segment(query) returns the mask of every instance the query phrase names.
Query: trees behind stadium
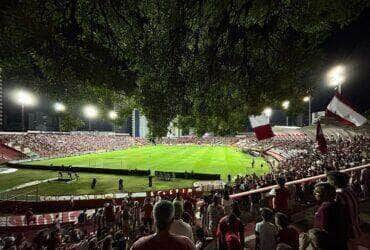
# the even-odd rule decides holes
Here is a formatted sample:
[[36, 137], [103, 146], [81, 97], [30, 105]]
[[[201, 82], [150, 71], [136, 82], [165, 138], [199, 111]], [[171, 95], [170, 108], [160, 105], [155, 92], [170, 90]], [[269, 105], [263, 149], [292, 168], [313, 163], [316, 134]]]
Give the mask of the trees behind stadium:
[[[204, 1], [170, 1], [68, 0], [24, 1], [18, 0], [0, 2], [0, 63], [4, 81], [14, 81], [33, 86], [54, 98], [62, 99], [70, 105], [78, 105], [81, 100], [92, 101], [108, 108], [117, 103], [123, 115], [127, 115], [131, 107], [140, 107], [148, 119], [151, 132], [156, 136], [165, 135], [169, 123], [177, 117], [178, 125], [195, 127], [198, 133], [213, 131], [221, 135], [234, 133], [244, 127], [247, 115], [260, 112], [265, 105], [273, 105], [285, 99], [299, 98], [311, 90], [318, 77], [317, 73], [325, 63], [325, 55], [320, 47], [335, 33], [355, 21], [364, 9], [369, 7], [369, 1], [243, 1], [239, 0], [231, 1], [214, 0]], [[70, 110], [67, 115], [72, 122], [77, 114]]]

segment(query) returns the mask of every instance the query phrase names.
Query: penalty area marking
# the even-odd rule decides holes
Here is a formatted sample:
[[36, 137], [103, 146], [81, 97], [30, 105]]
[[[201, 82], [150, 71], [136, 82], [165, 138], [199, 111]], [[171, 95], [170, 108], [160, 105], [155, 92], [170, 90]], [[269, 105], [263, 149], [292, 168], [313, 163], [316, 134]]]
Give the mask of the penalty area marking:
[[14, 191], [17, 190], [32, 186], [35, 186], [40, 184], [43, 183], [57, 180], [59, 178], [49, 178], [51, 179], [39, 180], [33, 181], [21, 184], [11, 188], [3, 191], [4, 192]]
[[16, 172], [18, 169], [14, 168], [6, 168], [0, 167], [0, 174], [7, 174]]

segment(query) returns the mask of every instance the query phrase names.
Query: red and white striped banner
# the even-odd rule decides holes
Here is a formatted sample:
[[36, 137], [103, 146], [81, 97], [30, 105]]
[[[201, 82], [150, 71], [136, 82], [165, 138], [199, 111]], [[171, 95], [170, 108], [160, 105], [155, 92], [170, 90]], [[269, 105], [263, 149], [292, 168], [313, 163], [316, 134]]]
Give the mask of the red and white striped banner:
[[[60, 223], [73, 223], [77, 222], [78, 217], [81, 212], [84, 212], [81, 210], [77, 210], [79, 211], [70, 211], [57, 213], [43, 214], [34, 215], [32, 222], [28, 225], [31, 226], [35, 226], [50, 225], [54, 223], [55, 223], [58, 219]], [[16, 227], [27, 226], [26, 220], [24, 215], [11, 215], [13, 216], [0, 217], [0, 227]], [[91, 209], [86, 211], [87, 216], [93, 215], [95, 211], [94, 209]]]
[[367, 119], [356, 111], [352, 105], [340, 94], [336, 93], [327, 107], [326, 112], [326, 116], [329, 116], [334, 117], [344, 124], [349, 125], [356, 126], [360, 126], [366, 123]]

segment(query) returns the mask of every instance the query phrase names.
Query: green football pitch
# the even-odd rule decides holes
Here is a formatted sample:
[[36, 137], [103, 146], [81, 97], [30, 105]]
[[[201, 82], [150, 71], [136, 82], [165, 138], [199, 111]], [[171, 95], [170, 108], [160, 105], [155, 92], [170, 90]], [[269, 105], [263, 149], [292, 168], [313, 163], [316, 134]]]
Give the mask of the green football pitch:
[[123, 150], [109, 152], [88, 154], [68, 157], [37, 161], [26, 164], [51, 165], [69, 165], [83, 167], [92, 167], [119, 169], [135, 169], [156, 171], [183, 172], [185, 171], [199, 173], [220, 174], [224, 180], [229, 173], [233, 176], [238, 174], [243, 175], [253, 173], [259, 175], [267, 172], [269, 168], [263, 158], [255, 157], [255, 167], [251, 168], [253, 157], [240, 151], [240, 150], [234, 147], [222, 146], [210, 146], [184, 145], [172, 146], [159, 145], [155, 146], [150, 146], [136, 147]]
[[[170, 146], [158, 145], [156, 146], [149, 146], [137, 147], [109, 152], [86, 154], [78, 156], [67, 157], [28, 162], [24, 164], [35, 164], [47, 166], [51, 164], [56, 165], [108, 168], [117, 169], [123, 168], [128, 169], [141, 169], [145, 170], [150, 169], [153, 175], [155, 170], [175, 172], [193, 171], [196, 173], [205, 173], [220, 174], [223, 180], [226, 180], [228, 174], [234, 176], [238, 174], [242, 175], [254, 173], [260, 175], [269, 171], [269, 167], [262, 157], [255, 157], [255, 168], [251, 167], [253, 157], [240, 151], [240, 150], [234, 147], [220, 146], [207, 146], [185, 145]], [[152, 190], [163, 190], [173, 188], [190, 188], [196, 180], [182, 179], [177, 179], [170, 181], [166, 181], [155, 178], [153, 180], [153, 187], [149, 189], [147, 177], [114, 175], [110, 174], [80, 173], [80, 178], [71, 182], [66, 183], [62, 182], [45, 182], [37, 185], [37, 190], [40, 195], [98, 194], [118, 192], [118, 180], [122, 178], [124, 182], [124, 191], [135, 192], [140, 192]], [[58, 177], [58, 171], [42, 170], [20, 169], [14, 173], [4, 174], [0, 174], [0, 192], [31, 182], [49, 179]], [[9, 192], [12, 195], [18, 195], [30, 192], [34, 193], [36, 186], [32, 186]], [[95, 189], [91, 189], [90, 185], [92, 178], [97, 178], [97, 185]]]

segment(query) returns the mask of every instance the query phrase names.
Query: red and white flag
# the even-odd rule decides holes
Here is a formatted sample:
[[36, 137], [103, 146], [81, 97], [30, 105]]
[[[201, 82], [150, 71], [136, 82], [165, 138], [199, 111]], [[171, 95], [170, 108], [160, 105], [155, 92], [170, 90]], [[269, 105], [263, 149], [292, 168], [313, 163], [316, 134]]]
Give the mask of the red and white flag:
[[275, 136], [269, 123], [269, 119], [266, 115], [262, 114], [258, 116], [249, 116], [250, 122], [253, 130], [258, 140], [263, 140]]
[[357, 112], [355, 110], [352, 106], [342, 95], [337, 92], [327, 107], [326, 112], [326, 116], [333, 117], [334, 117], [344, 124], [354, 126], [360, 126], [366, 123], [367, 119]]
[[316, 141], [318, 145], [318, 148], [322, 154], [327, 153], [327, 145], [326, 140], [323, 133], [321, 126], [320, 121], [317, 122], [316, 137]]

